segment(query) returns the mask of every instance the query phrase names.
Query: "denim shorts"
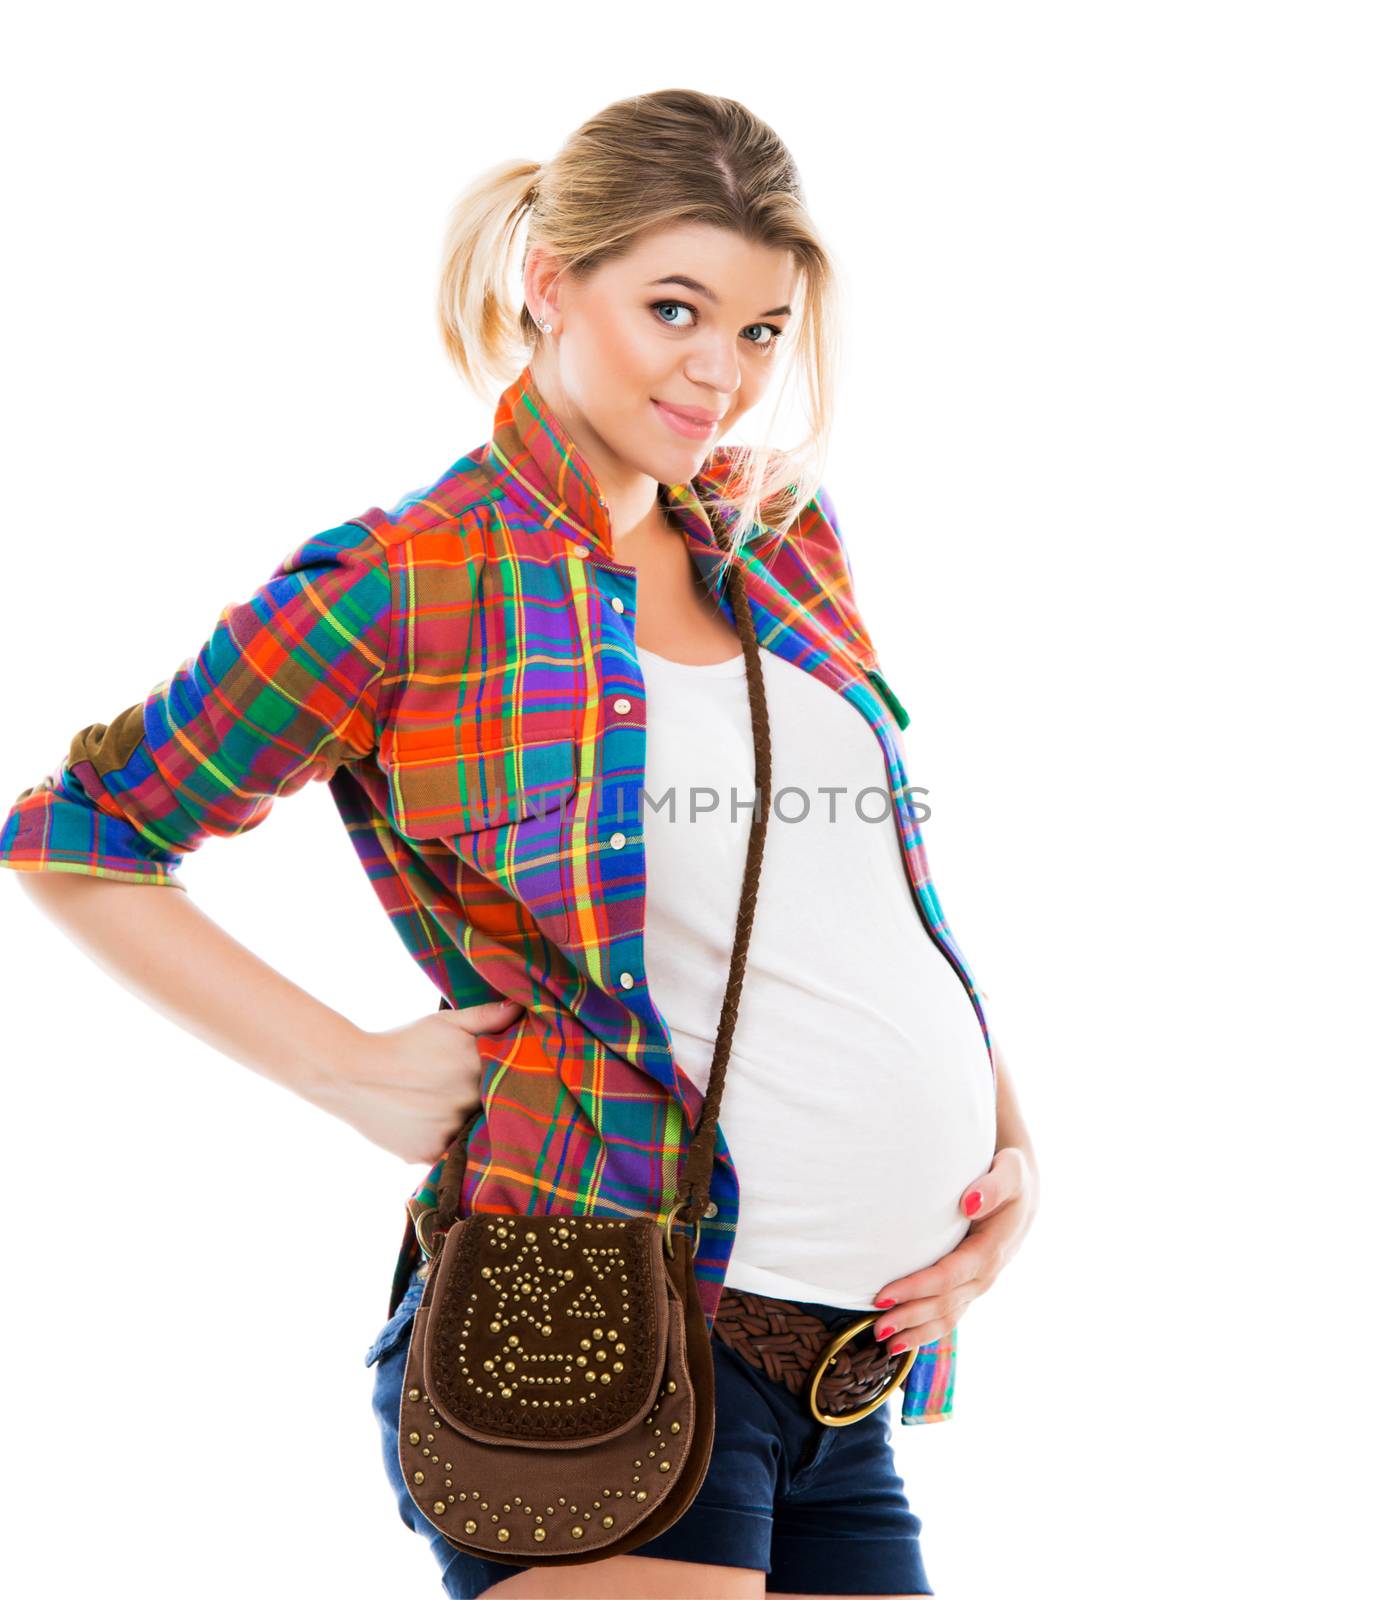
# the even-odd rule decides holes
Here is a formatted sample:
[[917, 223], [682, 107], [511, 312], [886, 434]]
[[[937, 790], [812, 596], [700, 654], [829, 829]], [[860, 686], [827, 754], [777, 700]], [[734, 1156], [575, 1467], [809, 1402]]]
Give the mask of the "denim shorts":
[[[830, 1428], [814, 1419], [806, 1402], [713, 1337], [717, 1422], [709, 1466], [699, 1493], [673, 1525], [627, 1554], [762, 1569], [768, 1590], [812, 1594], [931, 1594], [920, 1549], [921, 1520], [911, 1509], [894, 1462], [890, 1400], [854, 1424]], [[405, 1484], [397, 1454], [400, 1400], [412, 1322], [425, 1286], [421, 1271], [413, 1273], [403, 1298], [366, 1353], [365, 1365], [376, 1365], [372, 1403], [379, 1423], [383, 1459], [403, 1523], [427, 1538], [442, 1570], [442, 1586], [449, 1597], [475, 1597], [521, 1568], [457, 1550], [419, 1512]], [[800, 1301], [817, 1314], [845, 1316], [845, 1309]]]

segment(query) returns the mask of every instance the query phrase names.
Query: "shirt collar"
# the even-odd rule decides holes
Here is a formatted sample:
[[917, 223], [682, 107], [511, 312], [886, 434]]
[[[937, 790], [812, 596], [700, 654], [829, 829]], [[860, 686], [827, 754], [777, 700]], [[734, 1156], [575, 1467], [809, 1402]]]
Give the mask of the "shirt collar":
[[[490, 449], [491, 459], [509, 487], [535, 502], [545, 514], [545, 525], [611, 559], [615, 559], [610, 518], [600, 487], [565, 427], [540, 394], [530, 363], [501, 395], [496, 408]], [[696, 488], [707, 475], [699, 473], [690, 483], [658, 484], [658, 498], [673, 520], [682, 528], [694, 556], [716, 557], [721, 547]]]

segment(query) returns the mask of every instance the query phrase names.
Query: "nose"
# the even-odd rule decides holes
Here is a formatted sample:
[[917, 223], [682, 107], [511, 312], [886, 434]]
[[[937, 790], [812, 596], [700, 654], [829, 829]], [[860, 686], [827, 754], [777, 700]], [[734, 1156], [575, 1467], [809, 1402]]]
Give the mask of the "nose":
[[683, 376], [688, 386], [687, 392], [691, 397], [690, 403], [721, 415], [723, 422], [737, 406], [740, 377], [738, 358], [734, 352], [707, 352], [699, 359], [690, 360], [684, 364]]

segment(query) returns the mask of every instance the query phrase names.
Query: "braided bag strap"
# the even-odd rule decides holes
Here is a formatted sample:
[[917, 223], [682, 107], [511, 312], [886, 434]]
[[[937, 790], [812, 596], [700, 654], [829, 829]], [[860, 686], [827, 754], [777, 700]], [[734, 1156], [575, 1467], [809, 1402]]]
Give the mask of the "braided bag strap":
[[[731, 602], [744, 655], [751, 718], [757, 792], [753, 811], [729, 971], [717, 1032], [708, 1085], [700, 1118], [692, 1137], [677, 1190], [676, 1212], [686, 1211], [689, 1222], [698, 1222], [708, 1206], [720, 1107], [752, 931], [768, 823], [771, 789], [772, 743], [759, 643], [746, 591], [743, 568], [737, 558], [728, 567]], [[462, 1191], [468, 1132], [478, 1113], [473, 1113], [449, 1146], [438, 1186], [438, 1208], [431, 1230], [443, 1236], [457, 1218]], [[713, 520], [712, 527], [723, 550], [730, 550], [728, 536]], [[449, 1008], [449, 1001], [442, 996], [440, 1009]]]

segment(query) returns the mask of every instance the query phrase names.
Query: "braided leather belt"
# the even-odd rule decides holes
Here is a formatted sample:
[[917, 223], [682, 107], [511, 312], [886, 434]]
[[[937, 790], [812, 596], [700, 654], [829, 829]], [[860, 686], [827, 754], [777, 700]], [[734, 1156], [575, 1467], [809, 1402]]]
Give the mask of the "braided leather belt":
[[846, 1312], [846, 1316], [829, 1322], [792, 1302], [725, 1286], [713, 1326], [714, 1334], [769, 1378], [784, 1383], [794, 1395], [806, 1397], [813, 1416], [828, 1426], [846, 1426], [872, 1413], [906, 1380], [918, 1352], [913, 1348], [894, 1358], [880, 1341], [857, 1347], [852, 1341], [877, 1321], [879, 1313]]

